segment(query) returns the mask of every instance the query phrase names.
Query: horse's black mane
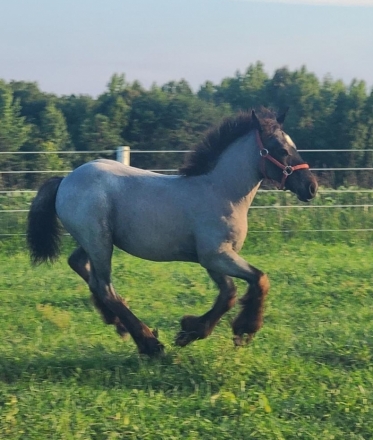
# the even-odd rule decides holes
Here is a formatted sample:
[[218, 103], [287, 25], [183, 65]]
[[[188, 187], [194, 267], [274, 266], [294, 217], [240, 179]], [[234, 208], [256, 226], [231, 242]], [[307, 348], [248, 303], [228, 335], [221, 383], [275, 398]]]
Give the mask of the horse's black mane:
[[[247, 134], [256, 127], [252, 118], [251, 112], [240, 112], [234, 117], [225, 118], [221, 124], [207, 131], [204, 138], [199, 144], [195, 145], [185, 158], [184, 163], [179, 170], [180, 174], [186, 176], [193, 176], [206, 174], [214, 168], [220, 156], [225, 149], [237, 139]], [[270, 136], [279, 125], [277, 122], [275, 113], [268, 109], [262, 108], [258, 115], [261, 125], [262, 131], [261, 136], [264, 138]]]

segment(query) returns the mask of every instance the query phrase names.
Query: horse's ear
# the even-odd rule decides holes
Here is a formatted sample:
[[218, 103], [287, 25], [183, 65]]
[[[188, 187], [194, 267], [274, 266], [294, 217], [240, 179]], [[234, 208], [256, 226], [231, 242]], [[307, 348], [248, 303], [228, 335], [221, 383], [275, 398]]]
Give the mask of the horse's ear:
[[287, 113], [289, 109], [289, 107], [287, 107], [283, 113], [276, 118], [277, 122], [281, 125], [284, 123]]
[[253, 128], [256, 129], [260, 132], [262, 131], [261, 125], [259, 120], [254, 110], [252, 109], [251, 115]]

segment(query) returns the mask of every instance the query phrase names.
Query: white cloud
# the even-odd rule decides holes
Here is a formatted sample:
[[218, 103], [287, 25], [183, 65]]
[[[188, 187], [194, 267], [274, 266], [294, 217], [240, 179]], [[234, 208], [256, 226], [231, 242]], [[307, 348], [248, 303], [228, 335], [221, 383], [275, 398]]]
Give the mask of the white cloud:
[[319, 5], [323, 5], [346, 6], [373, 6], [373, 0], [236, 0], [234, 1], [249, 2], [256, 2], [279, 3], [296, 4]]

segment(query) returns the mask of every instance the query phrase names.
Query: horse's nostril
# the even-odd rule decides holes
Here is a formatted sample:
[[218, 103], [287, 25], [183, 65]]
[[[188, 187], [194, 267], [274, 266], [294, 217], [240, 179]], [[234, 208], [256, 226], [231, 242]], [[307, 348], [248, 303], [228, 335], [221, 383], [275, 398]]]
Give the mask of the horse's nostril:
[[317, 187], [318, 188], [316, 183], [311, 183], [309, 187], [310, 194], [313, 196], [315, 196], [317, 191]]

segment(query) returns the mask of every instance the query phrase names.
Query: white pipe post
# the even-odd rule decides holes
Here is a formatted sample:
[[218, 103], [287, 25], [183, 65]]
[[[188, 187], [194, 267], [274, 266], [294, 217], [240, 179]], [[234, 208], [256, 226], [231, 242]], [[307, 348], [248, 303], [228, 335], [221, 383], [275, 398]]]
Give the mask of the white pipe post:
[[130, 165], [130, 147], [128, 146], [119, 146], [121, 147], [117, 147], [116, 158], [117, 161], [125, 165], [131, 166]]

